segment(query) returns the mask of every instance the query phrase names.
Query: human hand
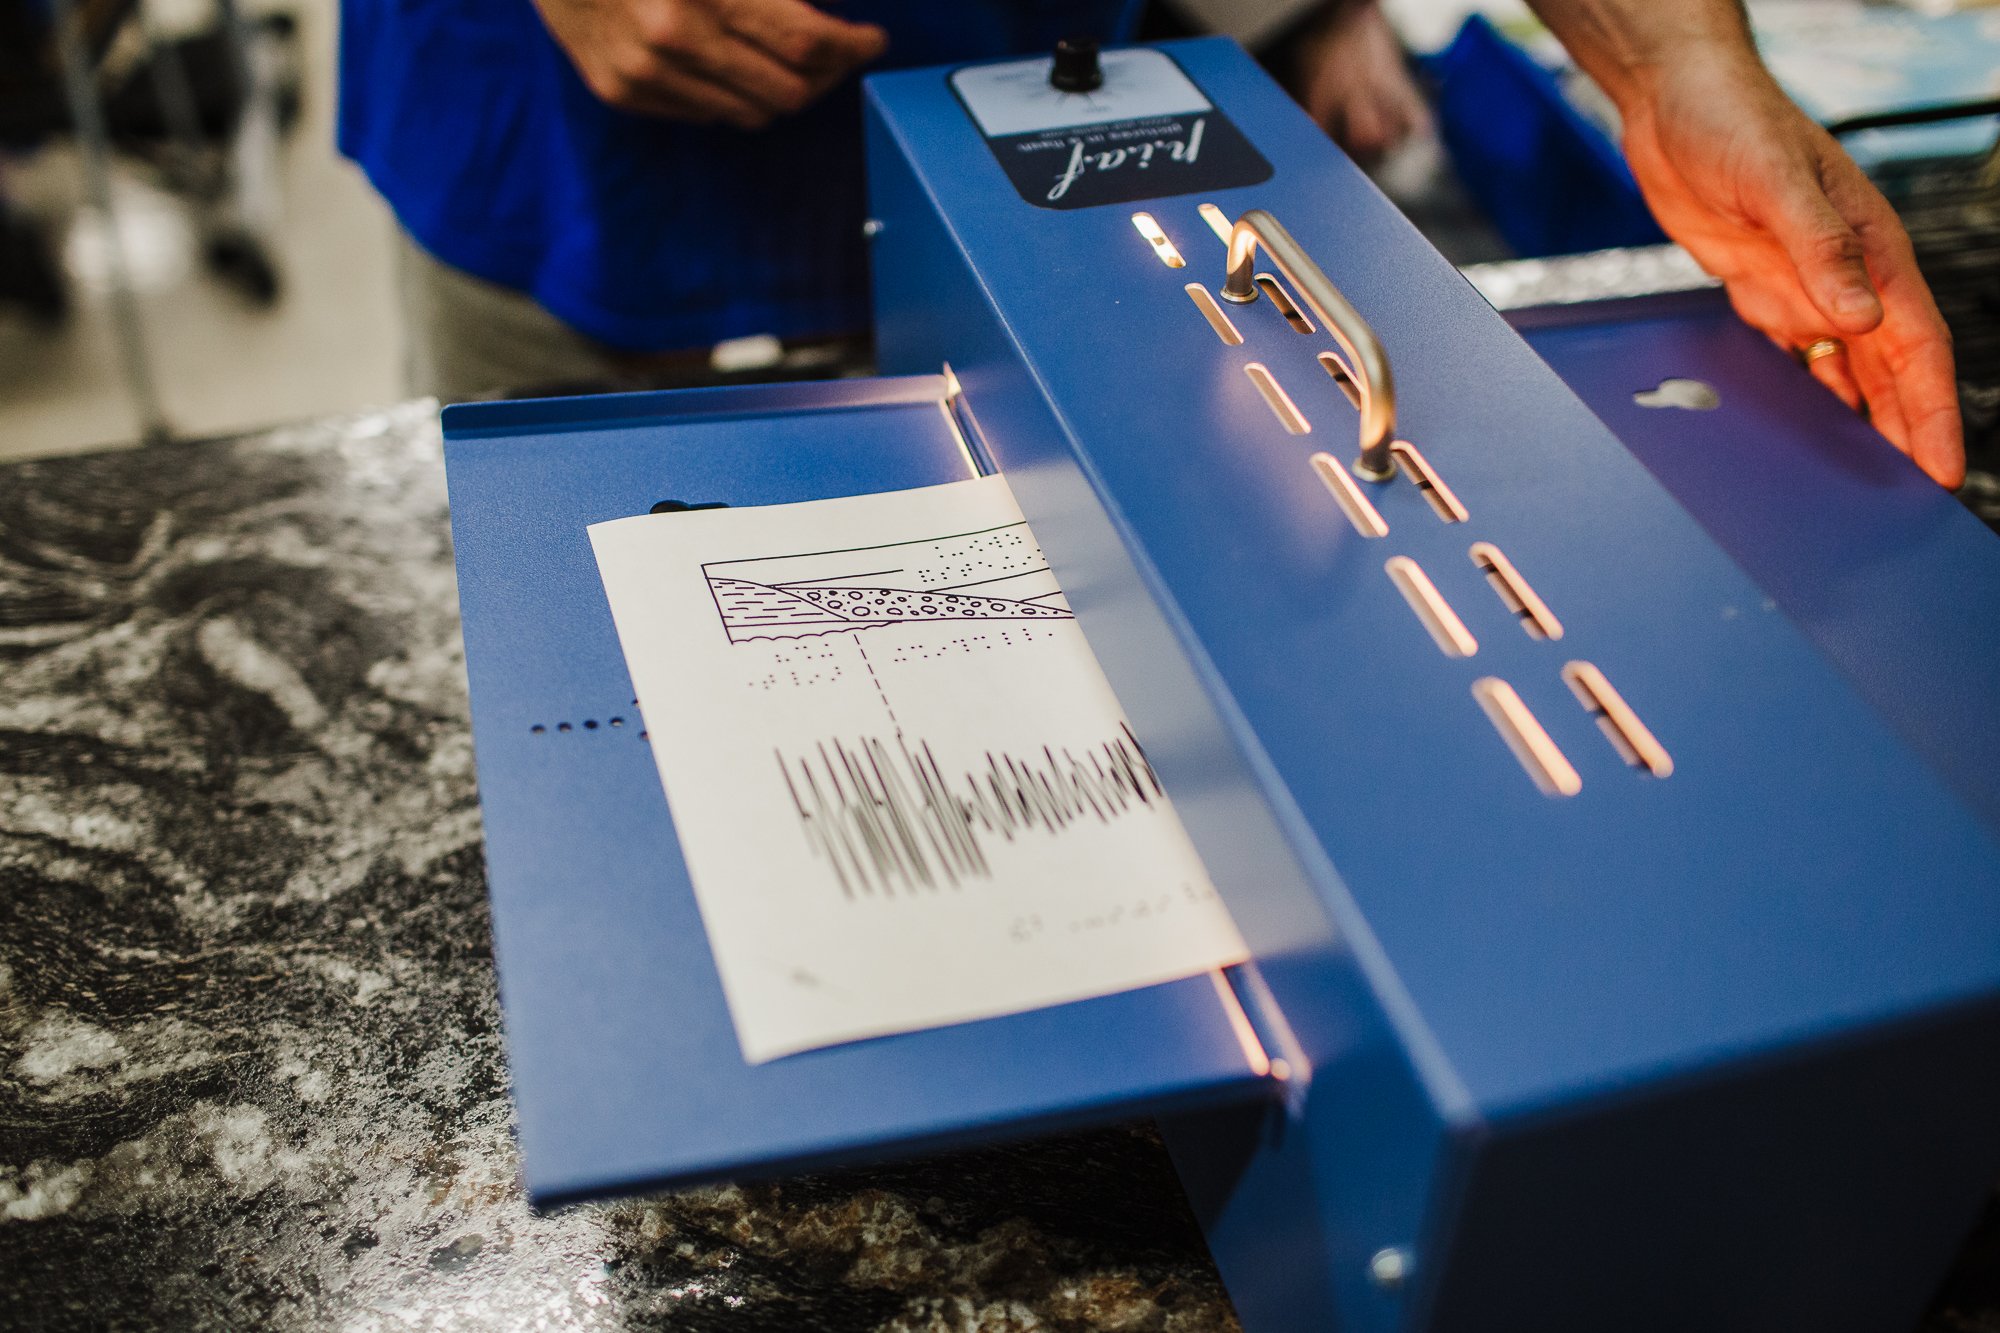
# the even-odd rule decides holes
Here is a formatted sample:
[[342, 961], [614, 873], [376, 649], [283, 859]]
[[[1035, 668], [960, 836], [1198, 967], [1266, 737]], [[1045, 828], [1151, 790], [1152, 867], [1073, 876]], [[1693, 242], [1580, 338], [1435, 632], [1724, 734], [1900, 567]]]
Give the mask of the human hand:
[[626, 110], [697, 123], [723, 122], [745, 129], [760, 129], [776, 117], [802, 109], [858, 67], [882, 55], [888, 41], [881, 27], [841, 20], [801, 0], [535, 0], [544, 21], [593, 93], [608, 104]]
[[1375, 0], [1336, 0], [1298, 36], [1291, 58], [1293, 94], [1312, 118], [1356, 160], [1368, 166], [1430, 124], [1429, 111], [1406, 66], [1400, 45]]
[[1964, 480], [1965, 460], [1949, 333], [1916, 264], [1909, 238], [1889, 204], [1830, 136], [1798, 110], [1747, 49], [1725, 48], [1656, 65], [1621, 101], [1627, 157], [1661, 227], [1725, 284], [1737, 313], [1789, 351], [1830, 336], [1846, 344], [1843, 351], [1811, 361], [1810, 371], [1852, 407], [1865, 406], [1878, 430], [1943, 486], [1956, 487]]

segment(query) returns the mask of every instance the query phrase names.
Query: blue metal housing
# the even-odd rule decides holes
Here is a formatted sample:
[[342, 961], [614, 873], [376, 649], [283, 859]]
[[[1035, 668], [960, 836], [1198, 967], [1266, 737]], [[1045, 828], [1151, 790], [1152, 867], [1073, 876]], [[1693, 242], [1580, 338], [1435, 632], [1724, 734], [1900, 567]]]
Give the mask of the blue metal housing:
[[[1814, 561], [1943, 582], [1995, 570], [1992, 542], [1910, 542], [1905, 528], [1862, 522], [1751, 577], [1237, 48], [1209, 40], [1164, 47], [1276, 170], [1262, 185], [1059, 212], [1023, 200], [936, 69], [870, 79], [868, 125], [880, 355], [886, 371], [917, 372], [947, 361], [1258, 960], [1242, 987], [1268, 1046], [1290, 1066], [1282, 1102], [1169, 1121], [1170, 1139], [1249, 1329], [1889, 1329], [1912, 1323], [1993, 1174], [2000, 1098], [2000, 847], [1899, 727], [1788, 616], [1778, 597], [1812, 601]], [[1391, 531], [1361, 537], [1307, 465], [1316, 448], [1352, 459], [1357, 416], [1316, 359], [1332, 342], [1295, 332], [1267, 300], [1228, 310], [1245, 342], [1225, 347], [1182, 288], [1221, 283], [1224, 250], [1195, 208], [1277, 214], [1383, 336], [1401, 389], [1401, 425], [1466, 505], [1468, 521], [1445, 523], [1407, 479], [1369, 490]], [[1581, 777], [1573, 798], [1543, 795], [1473, 700], [1480, 677], [1509, 681]], [[1623, 760], [1562, 681], [1571, 660], [1598, 665], [1673, 756], [1671, 777], [1645, 777]], [[1391, 555], [1415, 559], [1478, 642], [1470, 659], [1441, 653], [1384, 570]], [[1475, 540], [1500, 546], [1562, 621], [1559, 642], [1530, 637], [1469, 556]], [[1953, 690], [1953, 664], [1881, 643], [1892, 690]], [[1312, 425], [1288, 435], [1244, 370], [1265, 364]], [[1921, 507], [1913, 468], [1886, 453], [1869, 462], [1903, 503]], [[1133, 226], [1143, 206], [1189, 262], [1170, 269]], [[1800, 612], [1809, 630], [1837, 614], [1823, 603]], [[1950, 497], [1924, 491], [1934, 524]]]
[[[1291, 1329], [1881, 1330], [1909, 1326], [2000, 1162], [2000, 783], [1999, 542], [1712, 298], [1530, 315], [1525, 345], [1233, 45], [1210, 40], [1164, 47], [1231, 125], [1256, 158], [1207, 163], [1208, 179], [1258, 183], [1177, 195], [1170, 169], [1037, 204], [1032, 124], [989, 146], [941, 69], [871, 79], [868, 126], [881, 360], [902, 379], [448, 408], [445, 434], [501, 986], [529, 1191], [538, 1204], [828, 1164], [1144, 1112], [1158, 1113], [1251, 1333]], [[1256, 956], [1233, 980], [1273, 1066], [1260, 1078], [1206, 979], [745, 1066], [737, 1050], [584, 529], [663, 501], [770, 503], [927, 484], [961, 477], [971, 453], [1003, 469]], [[1220, 285], [1225, 251], [1196, 206], [1280, 216], [1384, 337], [1400, 384], [1401, 426], [1465, 506], [1451, 523], [1406, 479], [1367, 488], [1389, 532], [1363, 537], [1307, 463], [1316, 450], [1352, 459], [1358, 416], [1317, 359], [1333, 342], [1296, 331], [1266, 299], [1227, 310], [1244, 341], [1224, 344], [1184, 288]], [[1572, 797], [1544, 795], [1473, 699], [1483, 677], [1509, 681], [1581, 782]], [[1673, 757], [1670, 777], [1637, 772], [1562, 680], [1572, 660], [1599, 667]], [[1532, 637], [1472, 557], [1476, 541], [1499, 546], [1562, 622], [1560, 639]], [[1445, 654], [1387, 572], [1391, 556], [1417, 562], [1477, 648]], [[1703, 379], [1721, 393], [1712, 412], [1646, 411], [1631, 396], [1669, 376]], [[1284, 387], [1311, 430], [1292, 435], [1244, 371], [1254, 360]], [[1188, 261], [1171, 269], [1133, 223], [1143, 207]]]

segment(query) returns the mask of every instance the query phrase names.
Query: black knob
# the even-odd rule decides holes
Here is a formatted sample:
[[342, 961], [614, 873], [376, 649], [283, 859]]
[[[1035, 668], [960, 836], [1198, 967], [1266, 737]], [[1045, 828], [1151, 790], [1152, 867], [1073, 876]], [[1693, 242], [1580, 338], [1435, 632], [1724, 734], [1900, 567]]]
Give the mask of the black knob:
[[1104, 81], [1098, 42], [1091, 37], [1063, 38], [1056, 45], [1050, 83], [1055, 89], [1067, 93], [1088, 93], [1101, 87]]

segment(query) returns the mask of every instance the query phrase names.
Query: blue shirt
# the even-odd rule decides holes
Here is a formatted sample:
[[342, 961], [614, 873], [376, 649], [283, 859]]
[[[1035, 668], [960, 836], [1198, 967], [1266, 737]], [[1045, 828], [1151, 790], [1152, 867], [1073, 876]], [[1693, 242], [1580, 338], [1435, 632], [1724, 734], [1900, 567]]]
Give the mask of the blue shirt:
[[[338, 136], [341, 150], [361, 166], [418, 244], [449, 265], [532, 296], [568, 325], [613, 347], [640, 352], [690, 348], [756, 332], [792, 337], [859, 331], [868, 325], [866, 259], [860, 232], [864, 199], [858, 79], [850, 79], [813, 107], [756, 132], [678, 123], [617, 111], [593, 97], [528, 0], [343, 0]], [[880, 23], [891, 36], [883, 67], [956, 62], [1050, 49], [1061, 35], [1120, 35], [1137, 6], [1128, 0], [846, 0], [828, 11], [847, 19]]]

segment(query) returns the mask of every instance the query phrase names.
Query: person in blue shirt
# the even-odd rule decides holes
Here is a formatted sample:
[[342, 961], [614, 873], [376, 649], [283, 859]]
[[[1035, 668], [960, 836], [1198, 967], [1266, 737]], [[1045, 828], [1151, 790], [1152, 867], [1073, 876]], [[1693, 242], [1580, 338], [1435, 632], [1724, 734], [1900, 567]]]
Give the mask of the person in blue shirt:
[[1111, 38], [1131, 27], [1133, 0], [848, 0], [836, 13], [796, 0], [549, 0], [538, 9], [527, 0], [344, 0], [339, 140], [390, 203], [411, 243], [402, 260], [405, 305], [413, 307], [416, 387], [446, 396], [560, 380], [651, 379], [726, 339], [767, 333], [789, 341], [858, 333], [868, 328], [863, 220], [865, 206], [858, 71], [1045, 50], [1073, 31]]
[[[340, 143], [389, 201], [407, 237], [402, 260], [416, 387], [448, 396], [551, 380], [658, 375], [702, 359], [715, 342], [756, 333], [800, 341], [867, 328], [858, 75], [863, 68], [959, 62], [1049, 49], [1062, 36], [1124, 37], [1133, 26], [1138, 0], [668, 0], [343, 0]], [[1534, 8], [1620, 109], [1627, 157], [1662, 227], [1725, 283], [1740, 315], [1783, 345], [1807, 352], [1811, 371], [1947, 486], [1963, 480], [1963, 449], [1948, 336], [1893, 210], [1831, 138], [1796, 109], [1759, 62], [1739, 0], [1530, 0]], [[1298, 96], [1319, 121], [1356, 146], [1383, 146], [1422, 117], [1374, 0], [1326, 0], [1298, 30]]]

